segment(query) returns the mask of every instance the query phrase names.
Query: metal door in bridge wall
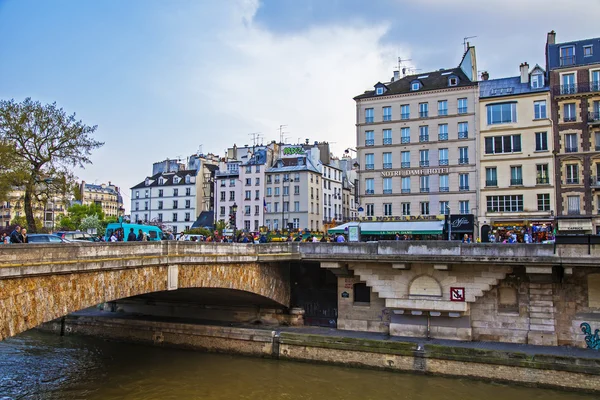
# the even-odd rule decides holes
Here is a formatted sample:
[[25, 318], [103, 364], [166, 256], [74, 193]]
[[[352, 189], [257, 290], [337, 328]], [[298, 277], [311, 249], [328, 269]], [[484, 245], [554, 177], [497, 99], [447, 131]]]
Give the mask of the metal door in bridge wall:
[[337, 328], [337, 278], [331, 271], [322, 269], [318, 263], [294, 263], [290, 266], [291, 288], [291, 299], [292, 307], [298, 307], [305, 310], [304, 319], [305, 325], [330, 327]]

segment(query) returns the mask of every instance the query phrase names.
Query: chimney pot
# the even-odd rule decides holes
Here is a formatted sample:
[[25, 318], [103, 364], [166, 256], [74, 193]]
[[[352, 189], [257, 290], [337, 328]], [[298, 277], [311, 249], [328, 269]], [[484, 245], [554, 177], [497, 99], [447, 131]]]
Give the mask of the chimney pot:
[[529, 81], [529, 64], [526, 62], [520, 64], [520, 79], [521, 83], [528, 83]]
[[547, 44], [550, 45], [555, 44], [556, 36], [556, 32], [553, 30], [547, 34]]
[[483, 71], [481, 74], [481, 78], [483, 81], [487, 81], [489, 78], [489, 73], [487, 71]]

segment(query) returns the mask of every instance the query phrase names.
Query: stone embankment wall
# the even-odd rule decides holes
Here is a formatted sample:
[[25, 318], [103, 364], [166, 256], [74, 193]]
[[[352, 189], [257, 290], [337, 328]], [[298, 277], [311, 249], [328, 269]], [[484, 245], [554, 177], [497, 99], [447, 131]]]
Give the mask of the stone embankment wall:
[[109, 339], [194, 349], [215, 352], [236, 353], [263, 357], [335, 364], [339, 365], [471, 378], [509, 382], [545, 387], [566, 388], [600, 393], [600, 359], [596, 357], [541, 355], [530, 355], [522, 352], [460, 347], [435, 344], [368, 339], [351, 337], [307, 334], [299, 330], [292, 332], [280, 332], [274, 330], [219, 326], [212, 326], [120, 319], [116, 318], [70, 317], [61, 320], [56, 320], [43, 325], [43, 329], [68, 334], [77, 334], [98, 336]]

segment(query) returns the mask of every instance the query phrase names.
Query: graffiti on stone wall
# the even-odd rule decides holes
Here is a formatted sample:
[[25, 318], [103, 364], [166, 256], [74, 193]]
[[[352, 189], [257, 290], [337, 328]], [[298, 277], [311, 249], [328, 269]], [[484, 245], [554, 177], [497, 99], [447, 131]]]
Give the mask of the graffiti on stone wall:
[[591, 349], [600, 350], [600, 339], [599, 332], [600, 334], [600, 329], [596, 329], [592, 335], [592, 330], [590, 324], [586, 322], [580, 324], [581, 331], [585, 334], [585, 340], [587, 347]]
[[384, 325], [389, 326], [391, 319], [391, 313], [389, 309], [385, 308], [382, 311], [380, 317], [379, 315], [379, 319], [383, 322]]

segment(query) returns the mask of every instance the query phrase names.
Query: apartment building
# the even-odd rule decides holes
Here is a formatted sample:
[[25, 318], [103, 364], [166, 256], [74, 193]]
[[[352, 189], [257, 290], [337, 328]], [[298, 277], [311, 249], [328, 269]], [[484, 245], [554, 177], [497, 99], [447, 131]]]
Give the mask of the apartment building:
[[100, 205], [106, 217], [112, 217], [116, 218], [124, 214], [123, 200], [118, 187], [109, 181], [108, 184], [92, 184], [82, 181], [79, 186], [82, 205], [86, 205], [95, 204]]
[[551, 110], [553, 122], [554, 146], [556, 151], [555, 166], [557, 217], [559, 233], [600, 233], [600, 38], [587, 39], [570, 42], [556, 43], [556, 33], [553, 31], [547, 34], [546, 59], [551, 91]]
[[359, 169], [360, 206], [365, 210], [365, 216], [372, 218], [394, 218], [405, 219], [415, 216], [431, 216], [443, 214], [474, 214], [477, 209], [477, 104], [478, 98], [475, 47], [468, 46], [458, 67], [400, 77], [399, 71], [395, 71], [393, 81], [386, 83], [378, 82], [373, 89], [355, 97], [357, 113], [357, 150]]
[[[218, 210], [218, 214], [214, 217], [218, 221], [223, 221], [228, 225], [230, 221], [230, 216], [235, 215], [236, 229], [243, 229], [244, 225], [244, 221], [242, 197], [242, 181], [240, 178], [240, 171], [241, 161], [234, 159], [220, 162], [219, 169], [215, 175], [215, 210]], [[237, 211], [234, 212], [235, 207], [237, 207]]]
[[480, 189], [479, 212], [478, 219], [480, 226], [481, 240], [486, 243], [489, 239], [501, 241], [510, 233], [516, 233], [522, 240], [525, 233], [529, 233], [534, 243], [552, 239], [554, 227], [555, 200], [554, 189], [554, 165], [552, 131], [552, 122], [550, 118], [550, 94], [545, 70], [537, 65], [530, 71], [527, 62], [519, 65], [519, 76], [489, 80], [485, 71], [479, 84], [480, 139], [479, 143], [480, 167], [479, 185]]

